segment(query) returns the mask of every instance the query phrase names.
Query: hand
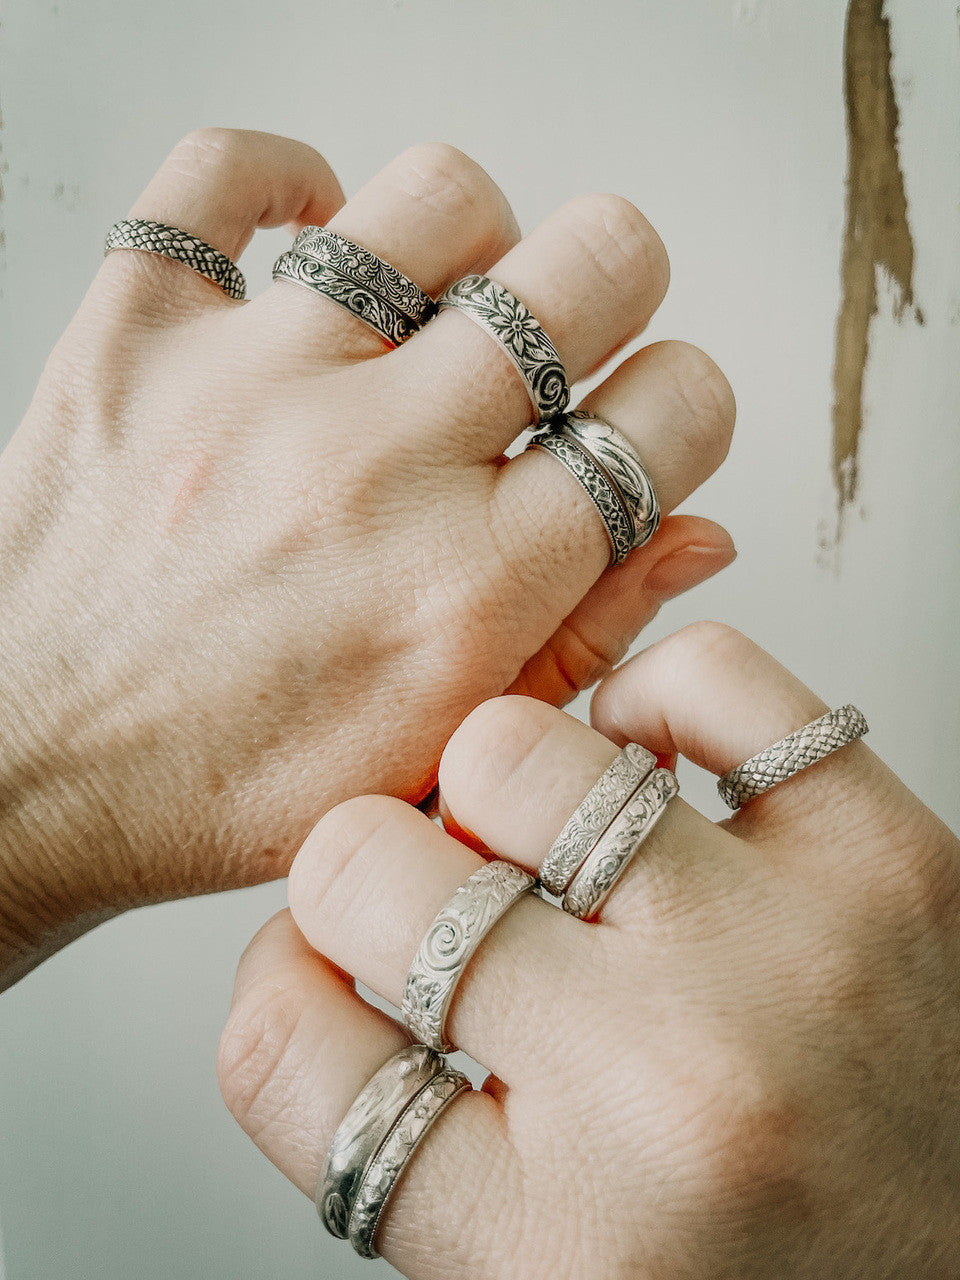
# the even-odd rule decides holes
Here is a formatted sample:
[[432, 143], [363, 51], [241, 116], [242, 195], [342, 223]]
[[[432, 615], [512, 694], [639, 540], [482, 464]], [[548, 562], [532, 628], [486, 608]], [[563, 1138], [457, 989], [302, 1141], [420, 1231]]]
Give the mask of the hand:
[[[316, 816], [340, 799], [374, 789], [416, 799], [430, 789], [442, 745], [467, 710], [511, 685], [557, 702], [599, 677], [666, 597], [721, 568], [734, 555], [728, 535], [709, 522], [678, 517], [618, 571], [605, 573], [606, 534], [588, 499], [556, 460], [533, 452], [506, 464], [501, 452], [530, 421], [527, 393], [503, 351], [464, 316], [447, 310], [397, 352], [342, 307], [284, 280], [242, 305], [179, 263], [136, 251], [111, 253], [45, 371], [36, 398], [0, 469], [0, 985], [81, 928], [127, 906], [279, 877]], [[325, 222], [387, 258], [433, 295], [467, 272], [487, 269], [526, 300], [555, 341], [573, 379], [592, 371], [644, 327], [666, 290], [667, 260], [657, 235], [634, 206], [612, 195], [574, 199], [519, 244], [513, 214], [489, 177], [461, 153], [438, 144], [412, 148], [345, 205], [330, 168], [310, 147], [268, 135], [208, 129], [181, 142], [134, 207], [131, 215], [180, 225], [236, 258], [258, 226]], [[626, 360], [589, 400], [639, 443], [667, 510], [687, 496], [723, 459], [733, 424], [733, 399], [721, 372], [695, 348], [667, 342]]]
[[[598, 924], [585, 923], [532, 896], [521, 899], [486, 936], [460, 983], [447, 1027], [453, 1041], [494, 1072], [482, 1090], [455, 1101], [414, 1156], [380, 1225], [383, 1256], [416, 1280], [652, 1279], [877, 1280], [906, 1275], [939, 1280], [960, 1274], [960, 1046], [958, 842], [866, 747], [857, 741], [758, 798], [719, 826], [674, 799], [607, 901]], [[363, 1083], [406, 1040], [403, 1029], [359, 998], [349, 974], [398, 1005], [408, 966], [430, 921], [482, 858], [396, 799], [355, 798], [325, 815], [292, 865], [289, 907], [260, 933], [241, 960], [232, 1013], [221, 1045], [220, 1080], [231, 1111], [283, 1173], [310, 1195], [335, 1128]], [[628, 739], [721, 774], [826, 710], [820, 700], [750, 641], [719, 624], [699, 624], [649, 648], [602, 683], [593, 702], [596, 731], [541, 703], [509, 697], [481, 705], [456, 732], [441, 759], [440, 782], [449, 821], [479, 845], [533, 872], [578, 802]]]

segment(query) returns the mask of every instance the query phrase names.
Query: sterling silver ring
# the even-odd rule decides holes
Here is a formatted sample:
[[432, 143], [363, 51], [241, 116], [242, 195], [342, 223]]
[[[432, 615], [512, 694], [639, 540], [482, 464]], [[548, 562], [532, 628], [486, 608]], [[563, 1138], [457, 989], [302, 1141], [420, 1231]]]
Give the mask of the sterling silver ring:
[[374, 253], [353, 241], [324, 227], [305, 226], [295, 240], [292, 251], [316, 259], [356, 285], [368, 290], [397, 311], [408, 317], [417, 328], [422, 327], [436, 311], [437, 303], [411, 279]]
[[618, 490], [602, 467], [579, 443], [575, 443], [564, 434], [550, 429], [535, 435], [528, 444], [527, 449], [541, 449], [553, 455], [564, 465], [585, 491], [598, 511], [611, 546], [611, 563], [619, 564], [628, 556], [635, 544], [636, 529], [632, 518]]
[[864, 716], [855, 706], [848, 704], [818, 718], [782, 739], [729, 772], [717, 782], [720, 796], [731, 809], [737, 809], [750, 800], [828, 756], [843, 746], [860, 738], [868, 732], [868, 726]]
[[529, 309], [505, 287], [485, 276], [474, 274], [465, 277], [447, 289], [439, 301], [439, 308], [455, 308], [467, 315], [499, 344], [520, 374], [528, 391], [535, 413], [535, 422], [554, 417], [566, 408], [570, 395], [567, 375], [555, 346]]
[[478, 869], [457, 891], [436, 917], [423, 938], [406, 980], [401, 1010], [402, 1021], [416, 1038], [438, 1051], [449, 1052], [454, 1047], [445, 1036], [445, 1023], [457, 986], [469, 960], [492, 927], [517, 900], [537, 885], [534, 878], [508, 862], [490, 861]]
[[392, 1128], [366, 1171], [349, 1220], [349, 1240], [360, 1257], [371, 1259], [379, 1256], [375, 1246], [375, 1236], [382, 1213], [416, 1149], [430, 1128], [453, 1101], [471, 1088], [468, 1078], [457, 1070], [445, 1067], [416, 1095]]
[[396, 1053], [376, 1072], [354, 1101], [334, 1135], [325, 1165], [318, 1180], [315, 1199], [318, 1212], [327, 1230], [337, 1238], [348, 1238], [350, 1217], [366, 1172], [401, 1115], [425, 1086], [443, 1070], [445, 1063], [441, 1055], [424, 1045], [411, 1045]]
[[563, 414], [550, 425], [552, 430], [559, 431], [590, 455], [606, 474], [616, 489], [634, 524], [633, 549], [640, 547], [650, 540], [658, 528], [661, 516], [659, 502], [652, 482], [634, 446], [625, 435], [609, 423], [580, 410]]
[[563, 895], [573, 877], [599, 838], [656, 765], [656, 755], [638, 744], [629, 743], [618, 755], [593, 786], [565, 825], [540, 864], [537, 878], [548, 891], [558, 897]]
[[169, 258], [183, 263], [200, 275], [216, 284], [228, 296], [236, 300], [244, 299], [246, 291], [245, 280], [237, 265], [228, 257], [199, 238], [177, 227], [143, 219], [125, 219], [115, 223], [107, 233], [104, 250], [105, 254], [122, 249], [138, 250]]
[[592, 849], [564, 895], [562, 905], [564, 910], [582, 919], [594, 918], [607, 897], [665, 811], [670, 800], [679, 793], [676, 776], [669, 770], [655, 769], [630, 799]]

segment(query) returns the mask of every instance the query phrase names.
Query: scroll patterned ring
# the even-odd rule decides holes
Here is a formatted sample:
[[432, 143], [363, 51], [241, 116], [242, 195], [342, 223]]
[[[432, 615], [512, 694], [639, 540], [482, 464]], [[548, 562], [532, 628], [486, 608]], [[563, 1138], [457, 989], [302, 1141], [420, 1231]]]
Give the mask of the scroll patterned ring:
[[528, 445], [528, 449], [539, 448], [555, 456], [570, 472], [585, 491], [598, 511], [611, 545], [611, 563], [620, 564], [634, 547], [636, 530], [633, 520], [618, 491], [607, 474], [587, 451], [563, 434], [547, 430], [534, 436]]
[[324, 227], [307, 226], [297, 235], [292, 251], [318, 260], [358, 286], [366, 288], [411, 320], [416, 327], [422, 327], [438, 309], [435, 301], [410, 278], [371, 251], [343, 236]]
[[398, 1120], [420, 1092], [444, 1067], [444, 1058], [425, 1045], [411, 1045], [393, 1055], [373, 1076], [354, 1101], [334, 1135], [325, 1164], [318, 1180], [315, 1198], [318, 1211], [326, 1229], [337, 1238], [347, 1239], [350, 1217], [366, 1172]]
[[457, 1070], [447, 1067], [437, 1074], [413, 1099], [392, 1129], [367, 1169], [349, 1220], [349, 1240], [360, 1257], [373, 1259], [379, 1256], [375, 1246], [375, 1236], [382, 1213], [416, 1149], [436, 1120], [453, 1101], [471, 1088], [468, 1078]]
[[228, 296], [236, 300], [244, 299], [246, 291], [245, 279], [237, 266], [231, 259], [196, 236], [174, 226], [142, 219], [125, 219], [115, 223], [106, 234], [104, 254], [121, 249], [130, 249], [148, 252], [182, 262], [200, 275], [216, 284]]
[[473, 274], [465, 277], [450, 287], [439, 300], [439, 308], [454, 308], [463, 312], [482, 328], [500, 345], [523, 379], [535, 411], [535, 422], [554, 417], [567, 407], [570, 393], [566, 372], [555, 346], [529, 309], [504, 286], [482, 275]]
[[594, 845], [657, 763], [655, 755], [638, 744], [628, 743], [590, 790], [563, 828], [538, 867], [538, 879], [547, 890], [558, 897], [563, 895], [573, 877]]
[[731, 809], [737, 809], [750, 800], [828, 756], [843, 746], [860, 738], [868, 732], [868, 725], [862, 713], [852, 705], [848, 704], [818, 718], [792, 733], [727, 773], [717, 784], [720, 795]]
[[624, 434], [604, 420], [580, 410], [561, 415], [550, 427], [562, 433], [588, 453], [607, 475], [617, 491], [634, 524], [634, 548], [644, 545], [654, 534], [659, 526], [661, 515], [659, 503], [653, 484], [634, 446]]
[[536, 885], [534, 878], [510, 863], [493, 861], [483, 865], [461, 886], [436, 917], [423, 938], [406, 980], [401, 1012], [403, 1022], [415, 1037], [438, 1051], [447, 1052], [454, 1047], [445, 1037], [445, 1023], [457, 986], [469, 960], [491, 928], [516, 901]]
[[582, 919], [588, 919], [596, 915], [609, 894], [665, 811], [670, 800], [678, 794], [679, 787], [675, 776], [670, 770], [658, 769], [653, 771], [624, 807], [605, 833], [595, 845], [568, 888], [562, 902], [563, 910]]
[[326, 263], [308, 255], [289, 250], [279, 256], [273, 267], [273, 278], [290, 280], [334, 301], [362, 320], [392, 346], [399, 346], [415, 334], [421, 326], [408, 315], [365, 284], [357, 282]]

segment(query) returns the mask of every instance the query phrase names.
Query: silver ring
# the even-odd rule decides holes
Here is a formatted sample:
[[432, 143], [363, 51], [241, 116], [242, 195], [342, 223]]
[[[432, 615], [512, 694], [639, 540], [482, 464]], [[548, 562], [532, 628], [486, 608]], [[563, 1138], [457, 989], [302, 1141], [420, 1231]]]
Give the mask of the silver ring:
[[676, 776], [669, 770], [657, 769], [644, 782], [593, 848], [567, 890], [562, 905], [565, 911], [582, 919], [588, 919], [596, 915], [608, 895], [665, 811], [670, 800], [679, 793]]
[[318, 1180], [315, 1198], [318, 1212], [327, 1230], [338, 1238], [347, 1239], [350, 1216], [367, 1170], [397, 1121], [417, 1095], [445, 1067], [444, 1059], [425, 1045], [411, 1045], [396, 1053], [376, 1072], [354, 1101], [334, 1135], [326, 1162]]
[[621, 563], [634, 547], [635, 531], [634, 523], [617, 490], [606, 473], [588, 452], [563, 434], [548, 430], [533, 436], [527, 449], [539, 448], [552, 454], [568, 469], [590, 498], [602, 519], [611, 547], [611, 564]]
[[413, 280], [371, 251], [343, 236], [324, 227], [308, 225], [301, 230], [291, 250], [322, 262], [356, 285], [367, 289], [410, 319], [417, 328], [422, 327], [437, 311], [437, 304]]
[[562, 433], [589, 454], [607, 475], [617, 490], [623, 505], [630, 514], [634, 525], [633, 549], [643, 545], [652, 538], [659, 525], [661, 516], [659, 502], [652, 482], [635, 448], [625, 435], [612, 425], [581, 410], [577, 410], [563, 415], [551, 424], [551, 429]]
[[656, 755], [638, 744], [628, 743], [590, 790], [563, 828], [539, 866], [538, 879], [547, 890], [556, 896], [561, 896], [596, 842], [656, 765]]
[[439, 308], [455, 308], [467, 315], [490, 335], [502, 348], [522, 377], [535, 411], [535, 421], [552, 418], [566, 408], [570, 395], [567, 375], [556, 348], [530, 310], [506, 288], [484, 275], [468, 275], [448, 288], [439, 301]]
[[440, 1114], [461, 1094], [470, 1090], [470, 1082], [462, 1073], [448, 1067], [436, 1075], [415, 1097], [392, 1129], [367, 1169], [350, 1217], [349, 1240], [360, 1257], [373, 1259], [379, 1256], [375, 1246], [375, 1237], [379, 1221], [390, 1197], [417, 1147]]
[[814, 720], [733, 769], [718, 781], [717, 786], [721, 797], [731, 809], [738, 809], [746, 802], [805, 769], [868, 732], [868, 725], [862, 713], [854, 705], [847, 704]]
[[456, 988], [469, 960], [490, 929], [515, 902], [537, 884], [534, 878], [511, 864], [501, 861], [493, 861], [483, 865], [461, 886], [436, 917], [423, 938], [406, 980], [401, 1010], [402, 1021], [417, 1039], [442, 1053], [455, 1047], [446, 1039], [444, 1025]]
[[358, 283], [331, 266], [308, 255], [289, 250], [280, 255], [274, 264], [272, 273], [275, 280], [282, 278], [304, 286], [344, 307], [372, 328], [393, 347], [399, 346], [415, 334], [421, 326], [385, 299], [362, 283]]
[[142, 219], [125, 219], [115, 223], [107, 233], [104, 250], [105, 254], [118, 249], [130, 249], [148, 252], [181, 262], [222, 289], [230, 298], [243, 300], [246, 292], [245, 280], [237, 265], [228, 257], [197, 237], [177, 227]]

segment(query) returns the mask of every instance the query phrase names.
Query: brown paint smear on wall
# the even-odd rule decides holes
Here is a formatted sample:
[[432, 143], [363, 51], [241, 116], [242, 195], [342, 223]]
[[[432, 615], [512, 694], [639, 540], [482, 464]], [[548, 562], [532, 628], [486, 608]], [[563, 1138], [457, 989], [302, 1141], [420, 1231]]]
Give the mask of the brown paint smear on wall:
[[878, 272], [881, 268], [894, 286], [894, 315], [899, 321], [909, 307], [922, 324], [922, 314], [914, 308], [914, 245], [908, 221], [907, 201], [898, 148], [899, 114], [891, 71], [892, 57], [889, 20], [883, 16], [885, 0], [849, 0], [845, 42], [845, 86], [848, 140], [847, 216], [842, 259], [842, 299], [836, 338], [833, 468], [838, 504], [838, 539], [845, 507], [855, 499], [858, 487], [858, 450], [863, 421], [864, 376], [869, 352], [869, 327], [878, 310]]

